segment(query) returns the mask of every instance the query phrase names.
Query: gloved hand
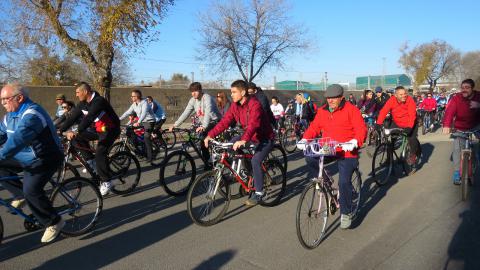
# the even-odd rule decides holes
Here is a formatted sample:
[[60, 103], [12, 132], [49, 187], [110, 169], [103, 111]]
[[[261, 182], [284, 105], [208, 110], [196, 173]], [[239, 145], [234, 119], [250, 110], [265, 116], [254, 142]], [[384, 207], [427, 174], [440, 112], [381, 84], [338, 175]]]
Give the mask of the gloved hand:
[[349, 141], [344, 144], [342, 144], [342, 150], [346, 152], [351, 151], [352, 151], [356, 148], [358, 147], [358, 141], [355, 139], [353, 139]]
[[304, 150], [305, 150], [307, 144], [307, 140], [305, 139], [301, 139], [301, 140], [297, 142], [296, 146], [298, 149], [303, 151]]

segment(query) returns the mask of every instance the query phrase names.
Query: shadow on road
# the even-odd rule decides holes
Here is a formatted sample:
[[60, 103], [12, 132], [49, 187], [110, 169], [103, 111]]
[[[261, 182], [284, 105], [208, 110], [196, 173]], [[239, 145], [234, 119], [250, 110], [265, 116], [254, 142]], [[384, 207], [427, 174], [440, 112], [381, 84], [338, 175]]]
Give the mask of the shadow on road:
[[[450, 242], [448, 249], [448, 258], [443, 269], [456, 269], [475, 270], [480, 269], [480, 190], [478, 184], [472, 191], [470, 199], [470, 208], [461, 213], [459, 216], [462, 220], [462, 222], [458, 228]], [[475, 183], [480, 183], [480, 177], [478, 173], [478, 167], [475, 179]]]
[[204, 261], [193, 269], [194, 270], [202, 270], [219, 269], [234, 257], [237, 252], [234, 250], [228, 250], [217, 254], [211, 257]]

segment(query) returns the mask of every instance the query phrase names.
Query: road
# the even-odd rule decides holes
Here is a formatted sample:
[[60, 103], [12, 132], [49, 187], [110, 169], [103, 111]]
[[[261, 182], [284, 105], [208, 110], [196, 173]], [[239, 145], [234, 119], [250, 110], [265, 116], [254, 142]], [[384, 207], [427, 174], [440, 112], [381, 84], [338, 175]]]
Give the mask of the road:
[[[223, 221], [211, 227], [200, 227], [193, 224], [187, 214], [185, 198], [175, 198], [168, 196], [156, 183], [159, 169], [145, 168], [138, 191], [126, 197], [115, 196], [104, 200], [104, 211], [94, 231], [76, 238], [60, 238], [53, 243], [46, 245], [39, 244], [43, 231], [25, 233], [22, 220], [1, 210], [0, 214], [5, 222], [5, 238], [0, 247], [0, 269], [224, 269], [480, 269], [480, 195], [475, 189], [470, 202], [461, 202], [459, 187], [452, 185], [450, 178], [452, 170], [450, 158], [451, 142], [442, 134], [429, 134], [421, 137], [424, 162], [420, 170], [412, 176], [393, 181], [389, 185], [378, 188], [368, 176], [371, 160], [367, 154], [362, 153], [360, 163], [363, 181], [363, 198], [360, 213], [353, 229], [344, 231], [338, 228], [338, 222], [320, 246], [313, 250], [305, 250], [298, 242], [295, 227], [295, 212], [299, 194], [306, 182], [303, 156], [299, 152], [289, 156], [288, 191], [281, 204], [272, 208], [258, 206], [248, 209], [242, 205], [243, 199], [233, 201]], [[0, 196], [5, 197], [5, 191], [0, 191]]]

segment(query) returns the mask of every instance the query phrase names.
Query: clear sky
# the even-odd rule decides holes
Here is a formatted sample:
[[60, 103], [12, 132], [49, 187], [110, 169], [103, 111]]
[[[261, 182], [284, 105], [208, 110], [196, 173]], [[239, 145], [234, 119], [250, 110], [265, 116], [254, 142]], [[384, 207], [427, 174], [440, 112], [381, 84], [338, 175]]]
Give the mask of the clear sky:
[[[355, 76], [374, 75], [381, 75], [383, 71], [384, 57], [386, 74], [404, 73], [398, 63], [400, 46], [407, 40], [411, 46], [439, 39], [444, 40], [462, 52], [480, 50], [480, 0], [420, 0], [416, 1], [410, 0], [398, 1], [338, 0], [334, 1], [324, 0], [289, 0], [291, 16], [294, 22], [304, 24], [309, 30], [307, 37], [314, 43], [314, 49], [300, 55], [293, 55], [285, 60], [285, 70], [269, 70], [256, 81], [263, 85], [272, 85], [274, 76], [279, 80], [302, 80], [312, 82], [320, 82], [324, 72], [328, 72], [329, 82], [355, 82]], [[199, 41], [198, 28], [201, 18], [197, 14], [209, 7], [210, 0], [177, 0], [159, 27], [160, 31], [159, 41], [145, 45], [144, 54], [134, 55], [131, 60], [134, 82], [158, 80], [159, 76], [169, 79], [173, 73], [182, 73], [189, 76], [194, 71], [196, 80], [214, 80], [220, 78], [201, 61], [196, 60]], [[225, 75], [221, 79], [231, 81], [241, 77], [236, 70], [230, 74]], [[201, 70], [203, 65], [203, 77]]]

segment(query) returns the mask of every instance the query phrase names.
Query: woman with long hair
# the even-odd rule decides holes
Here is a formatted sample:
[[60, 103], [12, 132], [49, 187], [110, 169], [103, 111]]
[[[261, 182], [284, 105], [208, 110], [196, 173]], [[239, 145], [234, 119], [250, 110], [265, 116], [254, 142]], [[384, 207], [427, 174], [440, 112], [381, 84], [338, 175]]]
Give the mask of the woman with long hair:
[[230, 106], [230, 102], [227, 96], [224, 92], [219, 92], [218, 94], [217, 92], [216, 104], [217, 102], [217, 107], [219, 111], [222, 116], [227, 112]]

